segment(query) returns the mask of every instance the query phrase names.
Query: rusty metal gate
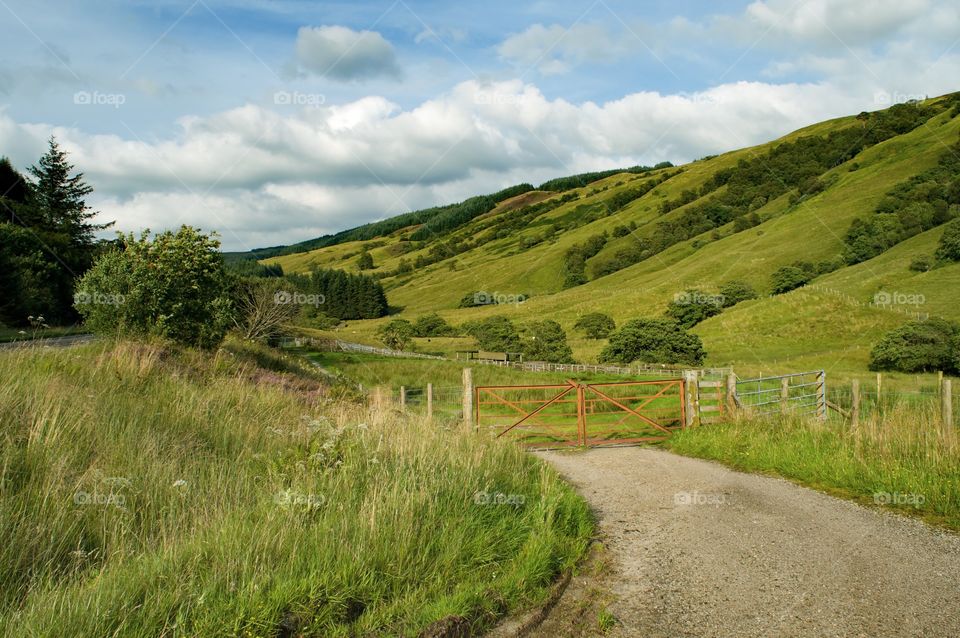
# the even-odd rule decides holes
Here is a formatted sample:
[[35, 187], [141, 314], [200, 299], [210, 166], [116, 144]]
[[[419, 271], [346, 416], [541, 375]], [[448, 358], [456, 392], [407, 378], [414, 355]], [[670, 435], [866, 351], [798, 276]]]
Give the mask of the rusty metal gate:
[[685, 423], [684, 381], [680, 379], [579, 384], [571, 380], [564, 384], [508, 386], [479, 386], [475, 388], [477, 428], [498, 437], [509, 437], [531, 447], [592, 446], [630, 444], [662, 440]]

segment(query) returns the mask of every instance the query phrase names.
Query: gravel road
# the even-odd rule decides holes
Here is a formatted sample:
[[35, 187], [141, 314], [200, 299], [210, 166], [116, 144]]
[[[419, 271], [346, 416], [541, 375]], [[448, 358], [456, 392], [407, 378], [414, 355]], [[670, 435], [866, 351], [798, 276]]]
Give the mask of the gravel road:
[[[554, 638], [562, 636], [726, 637], [773, 636], [913, 636], [960, 637], [960, 536], [935, 529], [917, 521], [850, 503], [777, 479], [735, 472], [713, 463], [644, 448], [617, 448], [574, 453], [546, 452], [540, 454], [574, 483], [598, 514], [604, 547], [598, 565], [575, 578], [546, 621], [530, 635]], [[610, 612], [618, 622], [604, 634], [599, 631], [598, 616]]]

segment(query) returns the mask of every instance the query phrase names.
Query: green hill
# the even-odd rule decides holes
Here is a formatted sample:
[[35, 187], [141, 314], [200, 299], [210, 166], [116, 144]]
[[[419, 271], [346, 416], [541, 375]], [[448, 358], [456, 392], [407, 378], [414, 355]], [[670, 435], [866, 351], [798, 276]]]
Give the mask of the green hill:
[[[435, 310], [453, 324], [502, 313], [520, 322], [552, 317], [567, 330], [577, 359], [594, 361], [604, 341], [580, 339], [572, 329], [578, 317], [588, 312], [607, 312], [619, 323], [635, 317], [660, 315], [677, 294], [691, 287], [714, 293], [725, 281], [742, 280], [755, 287], [762, 297], [730, 308], [697, 326], [713, 364], [733, 364], [752, 369], [834, 368], [851, 372], [865, 371], [869, 347], [886, 331], [908, 320], [908, 311], [960, 319], [960, 264], [945, 265], [923, 273], [908, 269], [914, 259], [933, 256], [944, 223], [957, 214], [957, 201], [936, 201], [931, 190], [938, 165], [957, 193], [955, 165], [946, 163], [958, 150], [960, 94], [951, 95], [815, 124], [771, 142], [686, 164], [603, 175], [585, 185], [548, 192], [551, 182], [503, 200], [488, 211], [429, 233], [420, 225], [384, 224], [382, 235], [262, 260], [291, 272], [304, 272], [315, 266], [356, 271], [358, 254], [369, 251], [392, 305], [408, 320]], [[889, 240], [874, 257], [856, 264], [846, 238], [855, 220], [877, 221]], [[807, 288], [771, 297], [771, 274], [801, 260], [817, 272]], [[525, 296], [521, 304], [458, 309], [458, 302], [471, 291]], [[380, 320], [350, 323], [346, 333], [357, 340], [373, 342]], [[890, 212], [889, 194], [897, 187], [919, 206]], [[912, 302], [887, 308], [868, 305], [876, 294], [885, 292]], [[424, 349], [443, 350], [445, 339], [433, 339]], [[579, 182], [555, 180], [568, 187]]]

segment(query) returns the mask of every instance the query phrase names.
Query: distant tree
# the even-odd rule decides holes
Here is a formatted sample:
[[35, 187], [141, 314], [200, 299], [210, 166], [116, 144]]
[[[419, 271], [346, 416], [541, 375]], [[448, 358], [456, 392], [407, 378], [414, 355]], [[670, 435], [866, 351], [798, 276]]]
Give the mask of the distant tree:
[[378, 339], [388, 348], [396, 350], [403, 350], [408, 347], [414, 336], [414, 330], [412, 325], [409, 321], [402, 319], [395, 319], [380, 327], [377, 332]]
[[944, 261], [960, 261], [960, 219], [956, 219], [945, 226], [935, 255], [937, 259]]
[[612, 362], [626, 364], [636, 361], [655, 363], [698, 365], [702, 363], [706, 355], [700, 338], [696, 335], [688, 332], [677, 322], [669, 319], [637, 319], [626, 323], [610, 337], [609, 343], [602, 351], [599, 358], [601, 362]]
[[431, 314], [422, 316], [416, 319], [413, 324], [414, 334], [417, 337], [438, 337], [453, 336], [456, 332], [445, 319], [435, 312]]
[[583, 332], [588, 338], [595, 339], [603, 339], [608, 337], [615, 330], [616, 325], [613, 319], [608, 315], [599, 312], [595, 312], [584, 315], [578, 319], [574, 326], [574, 328]]
[[121, 236], [122, 248], [103, 253], [76, 286], [75, 304], [91, 329], [102, 334], [154, 335], [187, 345], [209, 348], [219, 345], [232, 321], [231, 287], [217, 240], [183, 225], [176, 233], [169, 231], [157, 235], [151, 240], [146, 230], [138, 240], [133, 235]]
[[748, 283], [740, 280], [732, 280], [722, 285], [719, 291], [721, 298], [721, 305], [725, 308], [731, 307], [743, 301], [754, 299], [758, 297], [756, 290]]
[[716, 295], [708, 294], [696, 289], [691, 289], [679, 294], [669, 303], [665, 314], [685, 328], [690, 328], [704, 320], [720, 313], [723, 309], [720, 297]]
[[493, 302], [486, 293], [479, 291], [474, 291], [466, 294], [462, 297], [458, 304], [457, 308], [468, 308], [486, 305]]
[[522, 348], [519, 334], [515, 326], [508, 318], [501, 316], [494, 316], [485, 319], [467, 322], [463, 326], [463, 332], [475, 338], [480, 349], [488, 351], [503, 352], [521, 352]]
[[951, 373], [960, 373], [960, 325], [941, 319], [931, 319], [927, 321], [915, 321], [907, 323], [889, 332], [875, 345], [870, 354], [870, 370], [894, 370], [906, 372], [917, 372], [941, 370]]
[[785, 293], [805, 285], [812, 278], [809, 272], [795, 265], [780, 267], [771, 276], [771, 293], [776, 295]]
[[529, 323], [525, 328], [524, 332], [523, 349], [524, 357], [528, 360], [561, 363], [568, 363], [573, 362], [573, 353], [567, 342], [566, 334], [560, 324], [552, 320], [546, 320]]
[[371, 270], [375, 267], [372, 255], [368, 251], [364, 250], [360, 255], [357, 261], [358, 268], [362, 271], [365, 270]]
[[911, 261], [908, 267], [910, 271], [917, 272], [927, 272], [933, 268], [933, 260], [928, 256], [921, 256]]

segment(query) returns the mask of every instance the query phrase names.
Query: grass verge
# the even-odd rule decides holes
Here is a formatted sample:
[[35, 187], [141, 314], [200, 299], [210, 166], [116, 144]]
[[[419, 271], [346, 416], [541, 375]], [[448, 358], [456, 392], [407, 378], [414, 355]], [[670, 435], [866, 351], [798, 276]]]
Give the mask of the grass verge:
[[786, 418], [764, 421], [746, 419], [678, 432], [663, 445], [680, 454], [719, 461], [740, 470], [778, 475], [815, 488], [864, 503], [891, 507], [903, 513], [914, 515], [955, 530], [960, 530], [960, 446], [943, 441], [939, 428], [939, 416], [934, 408], [919, 408], [903, 405], [883, 415], [871, 415], [855, 432], [841, 422], [820, 423], [800, 418]]
[[552, 469], [516, 448], [351, 402], [295, 358], [236, 344], [208, 354], [155, 345], [125, 342], [92, 344], [63, 350], [29, 348], [0, 354], [0, 557], [0, 636], [285, 636], [416, 635], [438, 620], [479, 631], [507, 611], [538, 601], [556, 575], [573, 564], [586, 548], [593, 526], [587, 505]]

